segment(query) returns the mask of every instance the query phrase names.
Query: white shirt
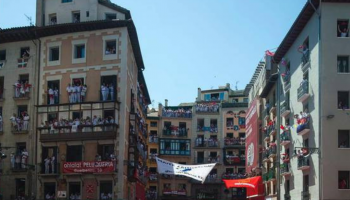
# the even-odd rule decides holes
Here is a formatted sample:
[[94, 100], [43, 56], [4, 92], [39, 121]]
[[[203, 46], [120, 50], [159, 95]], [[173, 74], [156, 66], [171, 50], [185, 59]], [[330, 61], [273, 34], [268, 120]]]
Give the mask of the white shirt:
[[25, 121], [29, 121], [29, 116], [27, 115], [28, 116], [24, 116], [23, 120]]
[[55, 90], [53, 91], [55, 96], [58, 96], [59, 91], [57, 90]]
[[66, 89], [66, 91], [70, 93], [71, 91], [72, 93], [71, 87], [69, 85]]
[[54, 92], [50, 87], [49, 92], [49, 94], [52, 95], [54, 94]]

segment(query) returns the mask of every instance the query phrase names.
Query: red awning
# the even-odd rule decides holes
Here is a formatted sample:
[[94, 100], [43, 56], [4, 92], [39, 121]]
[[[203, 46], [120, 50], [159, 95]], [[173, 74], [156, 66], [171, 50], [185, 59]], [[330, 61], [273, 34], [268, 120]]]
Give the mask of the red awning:
[[264, 198], [264, 187], [261, 176], [256, 176], [258, 177], [254, 177], [245, 179], [227, 180], [223, 179], [224, 182], [226, 186], [226, 188], [247, 188], [247, 198], [254, 198], [254, 200], [260, 199], [261, 197]]

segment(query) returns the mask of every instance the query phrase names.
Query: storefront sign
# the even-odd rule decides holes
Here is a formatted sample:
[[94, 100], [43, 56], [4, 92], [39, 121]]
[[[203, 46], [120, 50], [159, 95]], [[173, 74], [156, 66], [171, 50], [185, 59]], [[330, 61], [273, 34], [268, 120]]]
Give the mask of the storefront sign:
[[114, 171], [114, 167], [113, 162], [109, 161], [93, 161], [89, 162], [67, 162], [63, 163], [63, 173], [101, 173], [112, 172]]

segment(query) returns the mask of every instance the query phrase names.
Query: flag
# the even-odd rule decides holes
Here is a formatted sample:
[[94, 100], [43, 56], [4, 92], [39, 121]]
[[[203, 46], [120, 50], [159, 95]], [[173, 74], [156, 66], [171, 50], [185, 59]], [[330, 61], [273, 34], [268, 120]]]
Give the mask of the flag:
[[265, 53], [267, 56], [274, 56], [275, 53], [273, 52], [268, 51], [270, 50], [266, 50]]
[[183, 165], [175, 163], [156, 157], [158, 173], [161, 174], [167, 174], [172, 175], [170, 174], [177, 175], [181, 175], [189, 177], [202, 182], [203, 183], [210, 172], [210, 171], [215, 167], [216, 163], [197, 165]]

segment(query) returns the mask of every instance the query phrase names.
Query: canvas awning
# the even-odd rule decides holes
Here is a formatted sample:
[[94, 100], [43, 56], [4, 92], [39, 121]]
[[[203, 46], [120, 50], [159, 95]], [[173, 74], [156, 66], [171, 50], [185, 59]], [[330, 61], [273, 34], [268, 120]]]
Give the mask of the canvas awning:
[[257, 177], [248, 178], [244, 179], [228, 180], [223, 179], [224, 182], [226, 186], [226, 188], [247, 188], [247, 198], [257, 200], [264, 199], [264, 187], [261, 176], [257, 176]]

